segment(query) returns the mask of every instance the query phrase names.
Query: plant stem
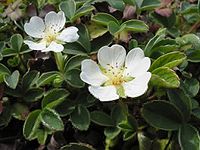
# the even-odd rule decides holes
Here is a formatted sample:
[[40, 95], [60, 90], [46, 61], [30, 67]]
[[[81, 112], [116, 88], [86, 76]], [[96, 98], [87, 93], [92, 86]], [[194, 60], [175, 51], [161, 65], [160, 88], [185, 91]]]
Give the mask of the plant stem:
[[170, 144], [173, 137], [173, 133], [171, 133], [170, 140], [169, 138], [168, 142], [165, 147], [164, 150], [167, 150]]
[[188, 33], [190, 33], [196, 30], [200, 25], [200, 21], [196, 22], [189, 30]]
[[22, 70], [25, 71], [27, 70], [27, 68], [26, 64], [23, 59], [21, 55], [19, 54], [18, 56], [22, 65], [20, 66], [22, 66]]
[[122, 109], [124, 114], [128, 115], [126, 103], [125, 105], [122, 99], [118, 99], [120, 100], [118, 102]]
[[61, 52], [57, 52], [56, 54], [54, 51], [54, 55], [57, 66], [58, 70], [63, 73], [64, 71], [64, 60], [63, 56]]

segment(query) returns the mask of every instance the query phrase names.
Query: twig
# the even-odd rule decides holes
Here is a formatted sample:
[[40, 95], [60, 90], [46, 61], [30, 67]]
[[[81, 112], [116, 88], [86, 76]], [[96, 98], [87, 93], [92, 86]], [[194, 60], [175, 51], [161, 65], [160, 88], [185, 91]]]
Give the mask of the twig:
[[200, 26], [200, 21], [196, 22], [189, 30], [188, 33], [190, 33], [199, 28]]

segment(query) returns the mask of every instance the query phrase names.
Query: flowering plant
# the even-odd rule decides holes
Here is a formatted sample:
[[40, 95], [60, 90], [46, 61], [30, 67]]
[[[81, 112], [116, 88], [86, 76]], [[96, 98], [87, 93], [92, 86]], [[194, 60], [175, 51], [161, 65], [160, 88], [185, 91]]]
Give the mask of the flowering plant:
[[146, 92], [151, 75], [151, 73], [146, 71], [150, 68], [150, 60], [148, 57], [144, 57], [144, 52], [139, 48], [135, 48], [130, 51], [126, 56], [126, 50], [121, 46], [116, 44], [111, 47], [104, 46], [99, 50], [97, 55], [99, 63], [99, 66], [92, 60], [87, 59], [82, 62], [82, 71], [80, 75], [81, 79], [85, 82], [91, 85], [89, 88], [90, 93], [102, 101], [107, 101], [119, 99], [119, 97], [124, 97], [122, 98], [131, 97], [136, 97], [140, 96]]
[[[60, 30], [62, 30], [65, 24], [66, 20], [65, 16], [63, 11], [61, 11], [56, 14], [56, 13], [52, 11], [45, 15], [45, 24], [42, 19], [36, 16], [34, 16], [31, 18], [29, 23], [25, 23], [24, 28], [25, 32], [30, 36], [36, 38], [43, 39], [36, 43], [34, 42], [29, 40], [25, 40], [24, 43], [28, 45], [30, 49], [35, 50], [41, 50], [42, 52], [46, 52], [50, 51], [59, 52], [63, 51], [64, 47], [63, 48], [62, 42], [64, 45], [64, 42], [76, 42], [79, 37], [78, 33], [77, 35], [78, 29], [75, 27], [70, 27], [66, 28], [62, 31]], [[62, 32], [60, 33], [59, 33], [60, 31]]]
[[133, 149], [144, 150], [200, 150], [200, 136], [199, 132], [200, 116], [199, 100], [200, 96], [200, 39], [199, 35], [200, 27], [200, 0], [194, 0], [81, 0], [1, 0], [0, 5], [0, 150], [8, 149], [27, 150], [31, 149], [64, 150], [129, 150]]

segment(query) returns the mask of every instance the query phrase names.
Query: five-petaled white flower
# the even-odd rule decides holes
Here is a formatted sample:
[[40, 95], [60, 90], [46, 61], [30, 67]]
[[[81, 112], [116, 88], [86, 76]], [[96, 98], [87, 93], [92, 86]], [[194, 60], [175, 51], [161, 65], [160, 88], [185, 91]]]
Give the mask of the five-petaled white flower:
[[78, 32], [78, 28], [74, 27], [75, 26], [68, 27], [63, 30], [62, 29], [64, 28], [66, 20], [65, 16], [63, 11], [56, 13], [52, 11], [47, 14], [46, 15], [44, 20], [44, 22], [42, 18], [35, 16], [31, 17], [30, 21], [29, 23], [25, 23], [24, 28], [25, 32], [31, 37], [41, 39], [37, 42], [34, 42], [29, 40], [25, 40], [24, 43], [28, 45], [30, 49], [35, 50], [41, 50], [42, 52], [46, 52], [50, 51], [59, 52], [63, 51], [64, 48], [62, 44], [66, 42], [74, 42], [78, 40], [79, 36], [77, 33]]
[[139, 48], [135, 48], [130, 51], [126, 57], [126, 50], [121, 45], [116, 44], [110, 47], [106, 46], [101, 48], [98, 52], [97, 56], [99, 64], [94, 61], [90, 59], [83, 60], [81, 66], [81, 72], [80, 77], [82, 80], [90, 85], [88, 89], [90, 93], [101, 101], [107, 101], [116, 100], [123, 96], [123, 98], [130, 97], [137, 97], [143, 95], [146, 91], [148, 87], [148, 83], [151, 77], [151, 73], [147, 71], [149, 68], [151, 63], [150, 58], [144, 56], [144, 51]]

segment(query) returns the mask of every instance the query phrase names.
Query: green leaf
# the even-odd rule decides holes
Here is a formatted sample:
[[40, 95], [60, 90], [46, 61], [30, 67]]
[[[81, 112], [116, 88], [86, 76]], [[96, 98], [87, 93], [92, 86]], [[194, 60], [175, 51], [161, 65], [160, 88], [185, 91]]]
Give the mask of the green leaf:
[[127, 118], [128, 110], [127, 105], [124, 106], [120, 105], [116, 105], [112, 108], [111, 112], [111, 116], [112, 118], [116, 123], [117, 124], [121, 123], [121, 122], [126, 120]]
[[15, 117], [17, 119], [21, 120], [25, 120], [26, 119], [26, 115], [28, 115], [29, 111], [28, 106], [21, 103], [15, 103], [14, 105], [13, 103], [12, 109], [12, 113], [13, 117]]
[[91, 12], [95, 9], [95, 7], [91, 5], [84, 5], [77, 10], [76, 11], [76, 12], [73, 18], [72, 19], [73, 23], [75, 21], [82, 16], [84, 16]]
[[44, 145], [46, 141], [48, 133], [43, 129], [37, 129], [37, 134], [36, 134], [38, 142], [42, 145]]
[[114, 122], [110, 116], [103, 112], [99, 111], [95, 111], [91, 112], [91, 121], [101, 126], [114, 126], [115, 123]]
[[65, 14], [66, 17], [70, 20], [74, 17], [76, 10], [76, 2], [73, 0], [69, 0], [61, 2], [59, 6], [60, 10], [62, 10]]
[[23, 99], [24, 101], [29, 102], [33, 102], [37, 101], [42, 97], [44, 93], [43, 94], [44, 90], [41, 88], [32, 88], [30, 89], [24, 94]]
[[131, 20], [129, 20], [123, 23], [122, 26], [124, 23], [125, 27], [125, 30], [129, 31], [138, 32], [147, 32], [149, 28], [148, 27], [144, 22], [139, 20], [133, 19]]
[[181, 125], [183, 121], [183, 117], [181, 113], [177, 108], [176, 106], [166, 101], [154, 101], [144, 104], [144, 105], [142, 109], [142, 115], [145, 120], [152, 126], [156, 128], [158, 128], [164, 130], [169, 130], [167, 131], [173, 130], [177, 130]]
[[187, 59], [188, 61], [196, 63], [200, 62], [200, 48], [199, 50], [197, 49], [190, 49], [186, 51]]
[[197, 129], [191, 125], [187, 124], [183, 125], [179, 130], [178, 137], [179, 143], [181, 147], [182, 150], [199, 150], [200, 148], [200, 138], [199, 133]]
[[118, 126], [123, 132], [124, 130], [123, 139], [126, 141], [134, 137], [136, 134], [138, 127], [138, 125], [136, 119], [132, 116], [130, 115], [126, 118], [128, 119], [124, 121], [120, 123], [119, 124]]
[[55, 107], [56, 112], [62, 117], [64, 117], [70, 114], [74, 111], [75, 107], [74, 101], [68, 100], [70, 99], [66, 99], [57, 105]]
[[102, 36], [95, 39], [91, 41], [92, 53], [96, 53], [100, 48], [106, 45], [107, 45], [111, 44], [113, 40], [113, 36], [108, 32]]
[[92, 40], [93, 39], [94, 39], [103, 35], [108, 31], [107, 27], [104, 26], [100, 24], [98, 24], [93, 21], [90, 21], [92, 22], [88, 25], [87, 26], [89, 32]]
[[77, 88], [81, 88], [84, 87], [85, 83], [80, 79], [80, 70], [78, 69], [73, 69], [69, 71], [67, 71], [64, 75], [65, 81], [70, 85], [73, 87]]
[[159, 52], [161, 54], [165, 53], [164, 54], [171, 52], [177, 51], [179, 47], [179, 46], [174, 39], [164, 39], [160, 41], [153, 46], [152, 51], [151, 49], [152, 54], [157, 52], [157, 53]]
[[200, 14], [200, 0], [198, 0], [198, 2], [197, 6], [199, 14]]
[[64, 101], [67, 96], [69, 96], [70, 93], [66, 90], [64, 89], [53, 89], [49, 91], [48, 91], [45, 95], [42, 101], [42, 108], [49, 107], [57, 107], [55, 106], [59, 104], [63, 101]]
[[79, 38], [77, 42], [81, 44], [81, 45], [85, 50], [86, 52], [90, 52], [91, 51], [90, 36], [88, 30], [84, 24], [80, 24], [76, 27], [79, 29], [78, 33], [80, 37]]
[[64, 130], [64, 125], [58, 113], [51, 109], [47, 108], [45, 108], [45, 110], [44, 108], [40, 114], [40, 117], [41, 121], [43, 124], [43, 125], [52, 130], [56, 131], [60, 131]]
[[94, 105], [96, 101], [95, 97], [91, 95], [86, 93], [87, 92], [85, 92], [78, 94], [78, 95], [75, 100], [74, 102], [76, 105], [80, 104], [78, 105], [82, 105], [88, 107], [89, 107]]
[[35, 83], [36, 85], [37, 79], [38, 81], [39, 75], [40, 73], [37, 71], [28, 71], [23, 77], [22, 86], [24, 91], [25, 90], [26, 91], [27, 90], [33, 86]]
[[186, 122], [190, 119], [191, 109], [192, 107], [191, 100], [188, 95], [186, 95], [182, 90], [176, 89], [172, 89], [174, 90], [168, 90], [167, 95], [168, 93], [169, 100], [175, 105], [176, 105], [177, 108], [179, 108], [180, 112], [183, 114], [185, 122]]
[[159, 42], [164, 39], [164, 38], [166, 34], [166, 29], [165, 28], [163, 29], [158, 30], [155, 36], [151, 39], [149, 41], [146, 45], [146, 47], [144, 49], [145, 56], [149, 56], [147, 57], [151, 56], [153, 47]]
[[149, 70], [152, 71], [160, 67], [165, 67], [172, 68], [177, 66], [183, 62], [186, 58], [185, 54], [177, 51], [178, 52], [173, 52], [165, 54], [156, 59], [151, 66]]
[[107, 127], [106, 129], [105, 127], [104, 134], [106, 137], [106, 138], [111, 139], [113, 139], [118, 136], [121, 131], [121, 129], [116, 127], [115, 128], [113, 127]]
[[3, 110], [0, 114], [0, 125], [1, 129], [2, 127], [6, 127], [9, 123], [12, 117], [12, 109], [11, 111], [12, 107], [9, 105], [5, 105], [7, 106], [3, 106]]
[[192, 97], [194, 97], [198, 94], [200, 87], [199, 81], [197, 79], [193, 78], [189, 79], [184, 80], [184, 81], [181, 87], [186, 93]]
[[65, 65], [65, 69], [64, 67], [65, 72], [79, 67], [81, 66], [81, 62], [84, 60], [90, 58], [87, 56], [76, 55], [76, 56], [71, 57], [67, 62]]
[[83, 46], [79, 43], [78, 42], [74, 42], [72, 43], [66, 43], [64, 46], [64, 48], [63, 52], [67, 54], [77, 55], [81, 55], [85, 56], [86, 55], [87, 57], [87, 52]]
[[2, 50], [5, 46], [5, 42], [4, 41], [0, 41], [0, 54]]
[[[121, 29], [120, 25], [114, 22], [115, 21], [110, 21], [108, 24], [108, 29], [109, 31], [112, 35], [116, 34], [116, 33], [121, 31]], [[123, 28], [124, 28], [124, 27], [123, 26]], [[123, 29], [122, 28], [122, 30], [123, 30]]]
[[109, 14], [105, 13], [98, 13], [92, 17], [92, 20], [103, 25], [106, 25], [106, 27], [109, 23], [110, 22], [112, 21], [116, 23], [117, 24], [119, 24], [118, 20], [116, 18]]
[[135, 5], [135, 0], [123, 0], [125, 4], [131, 5]]
[[197, 50], [200, 50], [200, 39], [197, 35], [193, 34], [187, 34], [181, 37], [181, 38], [183, 41], [182, 40], [183, 44], [187, 45], [185, 44], [192, 44], [193, 48]]
[[152, 149], [152, 145], [151, 147], [152, 143], [151, 139], [146, 136], [145, 135], [143, 132], [138, 132], [137, 136], [139, 144], [139, 150], [151, 150]]
[[173, 11], [172, 13], [169, 17], [165, 17], [158, 14], [154, 12], [154, 13], [151, 14], [156, 21], [164, 26], [164, 27], [171, 28], [175, 25], [176, 21], [176, 15]]
[[136, 134], [136, 132], [125, 132], [123, 136], [123, 140], [126, 141], [127, 141], [133, 138]]
[[11, 74], [10, 70], [4, 65], [0, 63], [0, 83], [3, 82], [4, 78], [4, 76], [9, 75]]
[[151, 84], [155, 86], [161, 87], [172, 88], [176, 88], [180, 86], [180, 81], [179, 81], [180, 79], [179, 78], [174, 71], [166, 67], [161, 67], [159, 68], [158, 68], [152, 71]]
[[15, 34], [11, 37], [10, 41], [11, 43], [11, 48], [14, 50], [18, 53], [19, 53], [23, 43], [23, 37], [19, 34]]
[[5, 76], [4, 81], [7, 85], [8, 86], [13, 89], [15, 89], [18, 83], [20, 74], [18, 70], [14, 71], [10, 76]]
[[9, 74], [7, 75], [11, 74], [10, 70], [4, 65], [0, 63], [0, 74]]
[[7, 60], [7, 64], [11, 67], [15, 67], [19, 66], [20, 62], [20, 58], [17, 56], [13, 56], [15, 57], [11, 57]]
[[31, 112], [28, 116], [24, 124], [23, 129], [23, 134], [26, 139], [31, 140], [35, 139], [36, 138], [37, 128], [39, 127], [40, 123], [39, 115], [41, 111], [42, 110], [35, 110]]
[[82, 130], [86, 130], [85, 131], [89, 128], [90, 122], [90, 114], [87, 108], [84, 106], [78, 105], [80, 106], [77, 106], [75, 110], [71, 113], [70, 118], [73, 126], [78, 129], [82, 131]]
[[152, 10], [160, 6], [160, 1], [158, 0], [150, 0], [152, 1], [146, 0], [135, 0], [135, 1], [137, 5], [140, 9], [142, 11], [148, 10]]
[[199, 105], [198, 107], [192, 110], [192, 115], [196, 117], [196, 118], [200, 120], [200, 110]]
[[121, 0], [107, 0], [107, 1], [111, 6], [112, 7], [121, 11], [123, 11], [125, 7], [125, 3]]
[[38, 79], [37, 81], [37, 85], [38, 87], [43, 86], [49, 84], [54, 81], [54, 80], [58, 75], [59, 74], [55, 71], [50, 71], [52, 72], [46, 72], [41, 75]]
[[59, 150], [95, 150], [93, 147], [87, 144], [81, 143], [71, 143], [68, 145], [66, 145], [60, 148], [62, 149]]
[[16, 51], [11, 48], [4, 48], [2, 51], [2, 53], [3, 57], [14, 56], [18, 54], [17, 51]]

